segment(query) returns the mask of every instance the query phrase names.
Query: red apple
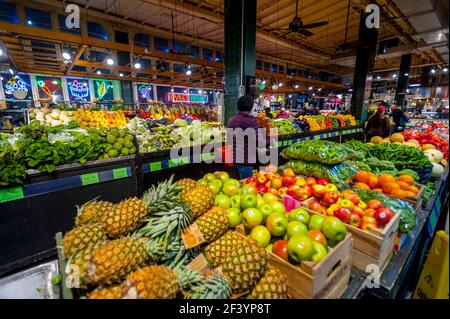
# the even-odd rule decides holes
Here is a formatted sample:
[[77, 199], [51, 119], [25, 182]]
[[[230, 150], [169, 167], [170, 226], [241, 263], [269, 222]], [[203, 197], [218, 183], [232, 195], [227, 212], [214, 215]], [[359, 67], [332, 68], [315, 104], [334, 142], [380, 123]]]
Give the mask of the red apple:
[[264, 185], [260, 185], [257, 187], [257, 191], [260, 193], [267, 193], [268, 191], [268, 190], [267, 186]]
[[[335, 203], [339, 200], [339, 194], [336, 192], [326, 192], [323, 196], [321, 200], [321, 204], [327, 207]], [[331, 184], [328, 184], [326, 187]]]
[[266, 175], [266, 174], [262, 172], [258, 172], [255, 177], [256, 177], [256, 181], [257, 180], [259, 185], [265, 185], [269, 180]]
[[327, 240], [325, 236], [321, 231], [316, 229], [311, 229], [313, 230], [309, 230], [308, 234], [311, 239], [320, 243], [324, 246], [326, 247], [327, 245]]
[[334, 211], [334, 216], [338, 217], [339, 219], [345, 223], [347, 223], [350, 221], [351, 213], [350, 209], [343, 207], [340, 208]]
[[352, 213], [355, 214], [359, 215], [361, 219], [364, 215], [365, 215], [363, 210], [357, 206], [356, 205]]
[[377, 209], [374, 215], [374, 217], [377, 221], [380, 224], [384, 225], [388, 223], [391, 220], [392, 216], [392, 212], [390, 209], [386, 208], [380, 208], [378, 209]]
[[340, 203], [341, 207], [348, 208], [351, 212], [354, 211], [355, 207], [354, 203], [348, 199], [342, 199]]
[[312, 211], [319, 212], [323, 210], [323, 206], [316, 200], [312, 200], [309, 204], [308, 206]]
[[313, 185], [312, 190], [313, 195], [318, 198], [322, 198], [323, 196], [326, 192], [325, 186], [320, 184], [315, 184], [317, 185]]
[[326, 185], [325, 186], [326, 190], [329, 192], [338, 192], [337, 186], [335, 184], [329, 183]]
[[279, 188], [278, 191], [279, 195], [282, 196], [287, 194], [288, 188], [284, 186], [283, 186]]
[[287, 189], [287, 194], [294, 197], [295, 193], [295, 190], [299, 188], [300, 188], [300, 187], [294, 184], [295, 185], [290, 185]]
[[294, 176], [284, 176], [282, 180], [283, 184], [283, 185], [288, 187], [292, 185], [296, 185], [295, 184], [296, 181]]
[[286, 261], [288, 261], [288, 254], [287, 249], [288, 241], [286, 240], [281, 239], [274, 242], [272, 248], [272, 253], [285, 260]]
[[308, 199], [311, 195], [311, 193], [310, 188], [309, 190], [307, 186], [303, 187], [300, 187], [296, 189], [295, 188], [294, 194], [294, 198], [295, 198], [302, 201]]
[[367, 208], [371, 209], [378, 210], [378, 209], [383, 207], [383, 205], [380, 201], [373, 199], [372, 199], [367, 202]]
[[330, 183], [329, 182], [329, 181], [323, 178], [321, 178], [317, 180], [317, 184], [319, 185], [323, 185], [324, 186]]
[[257, 181], [256, 177], [252, 176], [251, 176], [246, 179], [246, 183], [257, 183]]
[[362, 219], [362, 221], [359, 227], [364, 230], [374, 229], [378, 228], [378, 225], [376, 219], [372, 217], [366, 216], [365, 215]]
[[283, 174], [283, 176], [291, 176], [295, 177], [295, 173], [293, 169], [291, 168], [285, 168]]
[[295, 184], [301, 187], [304, 186], [306, 186], [306, 181], [304, 177], [298, 177], [296, 178], [296, 182]]
[[359, 227], [361, 223], [362, 219], [360, 215], [354, 212], [352, 213], [351, 213], [349, 222], [348, 223], [353, 226], [359, 228]]
[[313, 185], [317, 184], [317, 182], [315, 178], [313, 177], [308, 177], [305, 182], [306, 182], [307, 185]]

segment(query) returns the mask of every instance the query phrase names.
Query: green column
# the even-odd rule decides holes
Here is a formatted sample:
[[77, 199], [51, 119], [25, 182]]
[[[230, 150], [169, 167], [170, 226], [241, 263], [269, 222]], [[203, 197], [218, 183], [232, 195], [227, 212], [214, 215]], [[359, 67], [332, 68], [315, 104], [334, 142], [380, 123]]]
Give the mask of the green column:
[[255, 48], [256, 42], [256, 0], [224, 0], [225, 21], [224, 25], [225, 37], [225, 55], [224, 59], [225, 65], [225, 86], [224, 109], [224, 124], [226, 125], [228, 121], [237, 111], [237, 99], [245, 93], [246, 76], [255, 76], [256, 58], [256, 52]]
[[400, 68], [399, 73], [397, 77], [396, 95], [395, 96], [396, 105], [399, 106], [403, 107], [406, 93], [407, 86], [409, 75], [407, 75], [409, 71], [410, 63], [411, 65], [412, 54], [406, 54], [401, 57]]
[[368, 102], [371, 90], [372, 74], [374, 66], [376, 53], [378, 34], [378, 30], [375, 28], [367, 28], [366, 23], [366, 16], [365, 11], [361, 10], [359, 30], [359, 46], [357, 50], [353, 82], [352, 105], [352, 113], [356, 119], [363, 121], [367, 120]]

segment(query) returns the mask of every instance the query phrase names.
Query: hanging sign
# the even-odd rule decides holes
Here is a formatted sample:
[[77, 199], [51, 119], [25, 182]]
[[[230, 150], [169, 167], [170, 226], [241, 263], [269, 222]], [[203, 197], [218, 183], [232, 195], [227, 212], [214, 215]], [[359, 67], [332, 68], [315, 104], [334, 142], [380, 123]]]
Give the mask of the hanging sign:
[[198, 94], [178, 93], [177, 93], [172, 92], [168, 93], [168, 101], [172, 102], [187, 103], [207, 103], [208, 101], [208, 95]]
[[103, 101], [114, 101], [113, 83], [112, 81], [104, 80], [94, 80], [93, 82], [94, 84], [95, 96], [98, 100]]
[[62, 84], [60, 78], [52, 77], [36, 76], [36, 83], [38, 90], [39, 98], [46, 99], [50, 99], [56, 101], [63, 101]]
[[137, 89], [139, 102], [144, 103], [152, 99], [152, 86], [148, 84], [138, 84]]
[[6, 74], [2, 75], [4, 86], [3, 84], [5, 96], [6, 99], [17, 100], [31, 100], [31, 87], [28, 75], [13, 75]]
[[84, 79], [67, 79], [68, 90], [69, 92], [69, 97], [71, 101], [89, 101], [90, 99], [90, 93], [89, 88], [88, 81]]

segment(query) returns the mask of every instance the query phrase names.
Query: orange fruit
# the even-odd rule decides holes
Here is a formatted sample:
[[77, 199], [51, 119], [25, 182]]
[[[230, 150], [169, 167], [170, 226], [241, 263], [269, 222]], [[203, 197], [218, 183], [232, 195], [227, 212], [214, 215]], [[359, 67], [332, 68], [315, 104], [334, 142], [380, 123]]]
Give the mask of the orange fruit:
[[362, 170], [361, 172], [360, 170], [354, 178], [355, 181], [358, 182], [365, 183], [367, 184], [369, 180], [370, 177], [369, 172]]
[[398, 181], [403, 181], [410, 185], [413, 185], [414, 181], [413, 177], [409, 175], [402, 175], [398, 177]]
[[416, 193], [409, 191], [405, 191], [407, 196], [405, 197], [413, 197], [413, 199], [416, 195]]
[[370, 176], [368, 183], [369, 187], [372, 189], [377, 187], [378, 185], [378, 178], [375, 176]]
[[355, 187], [360, 188], [366, 190], [370, 190], [370, 187], [365, 183], [361, 182], [357, 182], [355, 185]]
[[379, 185], [383, 187], [386, 184], [391, 183], [395, 183], [395, 177], [389, 174], [382, 174], [378, 179], [378, 181]]
[[412, 185], [414, 186], [410, 186], [408, 190], [409, 191], [415, 194], [416, 194], [418, 193], [420, 189], [416, 186]]
[[397, 183], [400, 187], [400, 189], [407, 191], [409, 191], [410, 187], [411, 186], [407, 183], [403, 181], [397, 181]]
[[373, 188], [373, 191], [381, 193], [383, 193], [383, 189], [379, 188], [375, 188], [374, 190]]
[[406, 198], [407, 196], [407, 191], [405, 191], [399, 188], [395, 189], [393, 189], [390, 193], [391, 196], [401, 198]]
[[382, 186], [383, 190], [383, 192], [387, 194], [391, 194], [393, 190], [398, 189], [400, 189], [400, 187], [397, 183], [393, 182], [389, 183], [386, 183]]

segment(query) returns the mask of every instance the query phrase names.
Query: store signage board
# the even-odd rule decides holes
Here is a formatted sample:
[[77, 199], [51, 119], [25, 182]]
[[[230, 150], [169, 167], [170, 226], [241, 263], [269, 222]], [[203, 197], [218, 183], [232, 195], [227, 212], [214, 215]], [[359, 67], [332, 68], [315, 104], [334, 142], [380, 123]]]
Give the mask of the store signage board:
[[188, 103], [207, 103], [208, 101], [208, 95], [199, 94], [195, 94], [181, 93], [170, 92], [169, 94], [168, 92], [168, 100], [169, 102]]
[[114, 89], [113, 81], [107, 80], [94, 79], [96, 80], [93, 80], [95, 99], [96, 98], [100, 101], [113, 101], [114, 99], [114, 92], [113, 87]]
[[8, 73], [6, 74], [1, 74], [2, 79], [2, 83], [5, 95], [5, 100], [16, 101], [28, 101], [32, 99], [32, 91], [30, 82], [30, 78], [27, 74], [22, 74], [12, 75]]
[[127, 169], [128, 168], [125, 167], [121, 168], [113, 169], [113, 175], [114, 179], [119, 179], [128, 177], [128, 174]]
[[81, 175], [81, 179], [82, 183], [83, 186], [88, 185], [99, 183], [99, 174], [97, 173], [87, 173], [89, 174], [85, 174]]
[[61, 78], [57, 77], [41, 76], [36, 76], [36, 85], [40, 99], [53, 101], [56, 102], [60, 102], [64, 100], [62, 86]]
[[20, 187], [16, 187], [5, 189], [1, 189], [0, 192], [0, 203], [2, 203], [15, 200], [24, 198], [24, 195], [22, 187], [18, 186]]
[[75, 79], [76, 78], [68, 78], [67, 81], [69, 96], [70, 101], [90, 101], [90, 92], [88, 80], [79, 78]]

